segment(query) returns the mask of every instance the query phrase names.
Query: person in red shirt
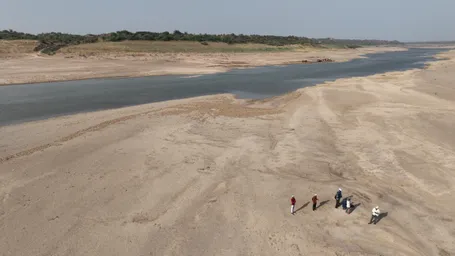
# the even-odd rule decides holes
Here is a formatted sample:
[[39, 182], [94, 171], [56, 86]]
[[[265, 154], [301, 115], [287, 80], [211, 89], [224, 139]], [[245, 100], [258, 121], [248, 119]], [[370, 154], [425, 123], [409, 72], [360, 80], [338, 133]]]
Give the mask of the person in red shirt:
[[295, 215], [294, 214], [295, 212], [295, 208], [296, 200], [294, 196], [295, 195], [292, 195], [291, 200], [291, 214]]
[[313, 211], [317, 210], [316, 209], [316, 207], [318, 199], [317, 194], [314, 194], [313, 198], [312, 196], [313, 207]]

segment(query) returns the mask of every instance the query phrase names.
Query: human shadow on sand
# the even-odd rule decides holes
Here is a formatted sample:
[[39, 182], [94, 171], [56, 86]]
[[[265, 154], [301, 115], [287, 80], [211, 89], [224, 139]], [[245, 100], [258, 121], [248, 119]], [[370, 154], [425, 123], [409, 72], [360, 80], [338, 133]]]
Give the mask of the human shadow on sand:
[[295, 213], [296, 213], [301, 210], [305, 208], [305, 207], [309, 205], [310, 202], [306, 202], [306, 203], [296, 210]]
[[353, 213], [357, 207], [361, 205], [361, 203], [356, 204], [352, 205], [350, 209], [349, 214]]
[[323, 206], [329, 202], [330, 202], [330, 200], [327, 200], [320, 202], [320, 204], [315, 208], [318, 209]]
[[378, 223], [384, 218], [388, 216], [388, 212], [383, 212], [385, 213], [380, 213], [378, 217], [376, 222], [372, 223], [376, 225]]

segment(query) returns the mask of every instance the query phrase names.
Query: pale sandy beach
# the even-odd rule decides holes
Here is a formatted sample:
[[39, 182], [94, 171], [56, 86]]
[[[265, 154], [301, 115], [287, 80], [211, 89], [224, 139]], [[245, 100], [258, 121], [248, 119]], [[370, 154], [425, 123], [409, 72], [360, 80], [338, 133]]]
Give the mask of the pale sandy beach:
[[177, 74], [193, 75], [223, 72], [233, 68], [244, 68], [258, 66], [292, 64], [305, 62], [310, 63], [326, 59], [339, 62], [361, 57], [365, 54], [392, 51], [403, 51], [407, 48], [397, 47], [368, 47], [356, 49], [342, 49], [304, 48], [296, 47], [288, 51], [229, 52], [131, 52], [116, 48], [112, 49], [108, 47], [94, 50], [88, 45], [86, 49], [82, 47], [64, 48], [54, 56], [50, 56], [33, 52], [29, 42], [11, 46], [11, 41], [0, 41], [0, 46], [5, 48], [3, 54], [0, 50], [0, 85], [31, 83], [111, 77], [135, 77]]
[[[282, 96], [260, 101], [237, 100], [231, 94], [172, 101], [62, 117], [0, 128], [0, 255], [139, 255], [423, 255], [455, 256], [455, 133], [455, 50], [440, 55], [448, 59], [434, 62], [425, 69], [374, 75], [369, 77], [343, 79], [307, 88]], [[40, 56], [28, 62], [24, 60], [9, 60], [0, 67], [0, 77], [30, 82], [35, 73], [49, 69], [42, 63], [59, 63]], [[73, 78], [82, 74], [73, 67], [80, 65], [80, 70], [102, 68], [104, 60], [90, 61], [90, 66], [83, 60], [70, 60], [80, 64], [62, 65], [53, 78]], [[350, 215], [334, 207], [334, 194], [340, 186], [345, 196], [353, 196], [353, 204], [358, 205]], [[271, 64], [304, 58], [308, 52], [298, 56], [267, 61], [248, 57], [253, 63]], [[368, 225], [372, 208], [378, 205], [385, 216], [375, 225]], [[324, 55], [337, 61], [361, 55], [360, 51]], [[315, 192], [323, 203], [314, 213], [309, 203]], [[290, 197], [296, 195], [298, 211], [294, 216], [290, 214]], [[12, 70], [23, 70], [26, 65], [36, 68], [22, 75]], [[197, 73], [195, 68], [184, 71]], [[148, 72], [145, 68], [137, 73]]]

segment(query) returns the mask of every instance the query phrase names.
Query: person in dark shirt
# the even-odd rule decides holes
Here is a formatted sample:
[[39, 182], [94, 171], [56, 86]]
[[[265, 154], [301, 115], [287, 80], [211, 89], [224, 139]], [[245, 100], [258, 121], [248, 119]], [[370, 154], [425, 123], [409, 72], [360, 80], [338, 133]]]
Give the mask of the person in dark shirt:
[[335, 196], [336, 203], [335, 208], [338, 208], [340, 205], [340, 201], [342, 198], [342, 190], [343, 189], [339, 188]]

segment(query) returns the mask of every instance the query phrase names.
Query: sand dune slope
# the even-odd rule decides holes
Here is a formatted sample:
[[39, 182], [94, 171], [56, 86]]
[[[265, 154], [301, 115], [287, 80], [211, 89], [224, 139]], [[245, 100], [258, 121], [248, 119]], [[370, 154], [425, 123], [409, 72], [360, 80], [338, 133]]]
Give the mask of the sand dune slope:
[[[427, 70], [391, 73], [363, 78], [343, 79], [265, 101], [249, 102], [237, 100], [228, 95], [205, 97], [84, 114], [0, 128], [0, 230], [0, 254], [7, 255], [437, 255], [455, 255], [455, 205], [453, 201], [455, 190], [455, 76], [455, 52], [444, 54], [451, 59], [432, 64]], [[334, 193], [341, 186], [346, 197], [352, 195], [354, 204], [361, 204], [349, 215], [334, 206]], [[376, 225], [368, 225], [371, 209], [378, 204], [386, 216]], [[314, 213], [308, 204], [314, 192], [324, 203]], [[291, 216], [289, 200], [292, 193], [297, 197], [297, 214]]]

